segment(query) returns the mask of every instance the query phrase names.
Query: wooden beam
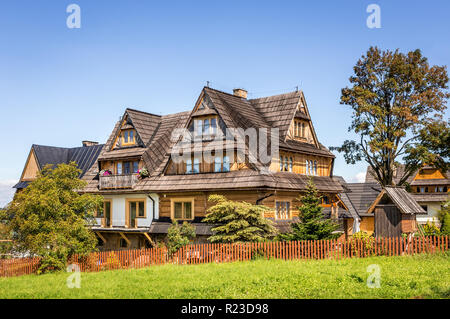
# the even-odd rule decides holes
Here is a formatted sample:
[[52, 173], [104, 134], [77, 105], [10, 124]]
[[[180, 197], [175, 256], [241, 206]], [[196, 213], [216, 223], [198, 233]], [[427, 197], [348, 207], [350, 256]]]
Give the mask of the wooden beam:
[[102, 236], [100, 232], [95, 232], [95, 233], [106, 245], [107, 240]]
[[131, 243], [127, 237], [121, 232], [119, 232], [120, 236], [126, 241], [128, 246], [132, 245], [131, 244]]
[[147, 233], [143, 233], [144, 235], [153, 247], [156, 247], [156, 245], [151, 238]]

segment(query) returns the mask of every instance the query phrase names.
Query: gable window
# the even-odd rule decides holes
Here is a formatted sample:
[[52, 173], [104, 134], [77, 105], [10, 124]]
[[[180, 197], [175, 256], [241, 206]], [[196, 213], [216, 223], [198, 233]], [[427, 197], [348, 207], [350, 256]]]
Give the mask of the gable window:
[[302, 122], [297, 120], [294, 120], [294, 137], [300, 138], [305, 137], [305, 123]]
[[187, 174], [191, 174], [193, 172], [192, 167], [192, 160], [190, 159], [189, 158], [186, 162], [186, 172]]
[[275, 218], [278, 219], [290, 219], [290, 202], [286, 201], [276, 201], [276, 205]]
[[173, 200], [172, 203], [172, 218], [178, 220], [189, 220], [194, 218], [193, 213], [193, 199], [181, 199], [179, 200]]
[[220, 157], [215, 157], [214, 166], [214, 172], [221, 172], [222, 168], [222, 161]]
[[217, 131], [217, 127], [216, 118], [212, 118], [211, 121], [211, 133], [214, 135], [216, 135]]
[[135, 131], [131, 129], [129, 130], [123, 130], [121, 134], [121, 144], [125, 146], [135, 144]]
[[228, 156], [225, 156], [223, 159], [223, 171], [226, 172], [230, 171], [230, 161]]
[[210, 131], [210, 124], [209, 119], [205, 119], [204, 121], [203, 130], [203, 135], [209, 135]]
[[200, 171], [200, 159], [198, 158], [194, 158], [193, 173], [199, 173]]

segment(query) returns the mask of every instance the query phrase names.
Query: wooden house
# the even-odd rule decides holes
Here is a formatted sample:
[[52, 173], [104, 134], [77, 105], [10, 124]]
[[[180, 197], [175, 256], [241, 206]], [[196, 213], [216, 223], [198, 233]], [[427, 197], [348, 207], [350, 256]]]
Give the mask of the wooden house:
[[[262, 204], [272, 208], [264, 217], [272, 219], [281, 230], [289, 230], [288, 224], [297, 219], [299, 198], [311, 177], [324, 198], [323, 203], [328, 215], [352, 225], [353, 219], [337, 196], [343, 189], [338, 179], [333, 177], [334, 155], [320, 143], [314, 128], [303, 93], [298, 91], [262, 98], [248, 99], [246, 90], [238, 89], [231, 94], [204, 87], [192, 109], [186, 112], [161, 116], [128, 108], [113, 130], [98, 158], [98, 162], [82, 178], [89, 183], [84, 192], [104, 195], [105, 200], [104, 213], [97, 218], [97, 225], [94, 229], [102, 240], [104, 249], [133, 248], [151, 245], [156, 238], [165, 236], [172, 220], [187, 221], [195, 225], [198, 240], [204, 240], [211, 232], [211, 226], [201, 222], [211, 204], [208, 200], [210, 194], [222, 194], [232, 200]], [[258, 148], [267, 148], [268, 160], [254, 159], [250, 143], [236, 144], [237, 135], [229, 135], [229, 129], [236, 128], [247, 130], [264, 128], [269, 135], [268, 141], [277, 140], [279, 146], [278, 153], [272, 154], [270, 141]], [[179, 129], [189, 133], [190, 138], [187, 142], [183, 140], [183, 161], [174, 158], [174, 149], [180, 145], [180, 138], [173, 136]], [[148, 172], [148, 176], [137, 178], [137, 172], [144, 169]], [[270, 134], [278, 134], [273, 140]]]

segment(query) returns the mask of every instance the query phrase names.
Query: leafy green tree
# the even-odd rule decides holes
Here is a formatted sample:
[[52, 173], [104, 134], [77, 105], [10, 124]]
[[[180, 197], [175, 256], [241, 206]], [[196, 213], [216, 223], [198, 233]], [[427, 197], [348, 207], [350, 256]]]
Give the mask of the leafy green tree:
[[6, 210], [4, 209], [0, 209], [0, 259], [4, 259], [10, 257], [13, 251], [12, 250], [12, 240], [11, 242], [12, 236], [11, 231], [6, 227], [7, 215]]
[[441, 226], [440, 229], [440, 233], [443, 235], [450, 235], [450, 199], [447, 200], [447, 201], [442, 204], [442, 208], [439, 212], [438, 216], [440, 221]]
[[302, 205], [298, 207], [299, 213], [299, 222], [291, 224], [292, 233], [283, 234], [279, 238], [282, 240], [311, 240], [332, 239], [337, 237], [337, 235], [332, 233], [338, 229], [339, 225], [331, 220], [325, 217], [323, 213], [323, 208], [321, 205], [321, 196], [319, 196], [317, 189], [311, 178], [309, 179], [305, 193], [300, 199]]
[[196, 237], [195, 231], [195, 227], [185, 221], [180, 227], [177, 221], [173, 220], [172, 225], [168, 228], [167, 246], [169, 254], [174, 254], [182, 247], [189, 244], [191, 240]]
[[397, 184], [402, 186], [409, 177], [424, 164], [432, 165], [444, 171], [448, 169], [450, 134], [449, 122], [442, 119], [450, 96], [447, 84], [449, 80], [445, 66], [430, 66], [419, 49], [405, 54], [395, 51], [382, 51], [374, 46], [355, 64], [354, 73], [349, 79], [352, 86], [342, 89], [341, 104], [350, 106], [353, 111], [353, 121], [348, 129], [360, 136], [360, 141], [346, 140], [341, 147], [331, 147], [331, 149], [342, 152], [347, 163], [352, 164], [358, 161], [365, 160], [373, 170], [373, 177], [382, 185], [392, 185], [395, 168], [403, 158], [405, 169]]
[[86, 254], [96, 249], [97, 240], [95, 234], [89, 228], [93, 221], [93, 212], [102, 206], [102, 196], [86, 194], [81, 195], [76, 191], [83, 188], [87, 183], [78, 178], [80, 171], [74, 162], [67, 164], [61, 164], [53, 169], [51, 165], [45, 166], [36, 179], [26, 188], [15, 196], [14, 200], [7, 209], [9, 219], [6, 225], [14, 235], [14, 249], [29, 254], [42, 257], [39, 271], [44, 272], [51, 269], [57, 270], [65, 268], [68, 257], [74, 254]]
[[216, 204], [210, 208], [203, 222], [216, 225], [211, 229], [215, 233], [207, 239], [214, 243], [254, 242], [263, 241], [270, 237], [275, 236], [277, 231], [270, 220], [263, 217], [263, 213], [270, 209], [261, 205], [255, 205], [245, 202], [239, 202], [228, 200], [225, 196], [219, 195], [210, 195], [208, 200]]

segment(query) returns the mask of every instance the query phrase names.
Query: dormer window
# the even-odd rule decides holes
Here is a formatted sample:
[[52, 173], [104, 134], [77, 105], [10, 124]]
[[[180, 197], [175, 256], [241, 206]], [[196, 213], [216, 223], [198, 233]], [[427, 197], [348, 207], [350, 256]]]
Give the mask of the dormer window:
[[122, 130], [121, 135], [121, 144], [124, 146], [132, 145], [136, 144], [136, 135], [134, 130], [132, 129], [128, 129], [130, 130]]
[[208, 116], [210, 117], [199, 118], [195, 118], [197, 119], [193, 120], [189, 128], [189, 131], [196, 137], [202, 137], [215, 136], [217, 133], [217, 118], [214, 116]]

